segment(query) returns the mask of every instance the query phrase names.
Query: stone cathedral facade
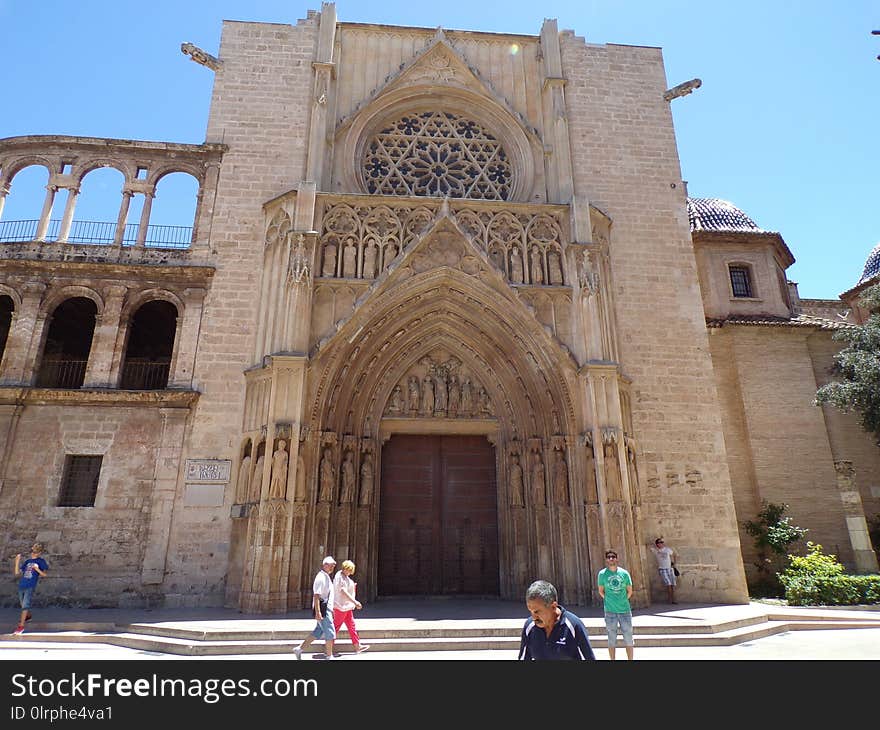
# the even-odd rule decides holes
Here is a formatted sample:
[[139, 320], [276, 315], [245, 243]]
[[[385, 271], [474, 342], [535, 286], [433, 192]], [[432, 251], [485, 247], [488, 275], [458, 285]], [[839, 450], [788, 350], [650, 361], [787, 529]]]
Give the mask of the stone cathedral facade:
[[[12, 555], [36, 536], [46, 544], [56, 577], [41, 588], [52, 601], [109, 605], [228, 605], [250, 612], [283, 612], [309, 606], [313, 577], [325, 553], [356, 561], [360, 596], [474, 595], [520, 600], [528, 583], [541, 576], [555, 582], [567, 604], [590, 604], [605, 548], [615, 547], [634, 580], [636, 605], [661, 594], [648, 544], [660, 533], [679, 553], [682, 601], [745, 602], [751, 553], [738, 524], [754, 517], [762, 498], [790, 502], [795, 519], [857, 569], [875, 570], [865, 517], [880, 509], [880, 458], [853, 421], [808, 403], [835, 350], [833, 302], [801, 302], [784, 271], [794, 260], [784, 241], [718, 201], [689, 200], [681, 175], [660, 49], [592, 44], [546, 19], [535, 36], [340, 23], [331, 3], [293, 25], [225, 22], [218, 58], [186, 43], [181, 49], [215, 78], [204, 145], [59, 137], [0, 139], [0, 194], [11, 192], [17, 172], [36, 164], [49, 169], [46, 203], [30, 227], [0, 220], [0, 290], [6, 333], [0, 376], [0, 521], [4, 550]], [[151, 200], [169, 172], [186, 172], [199, 183], [195, 222], [183, 242], [164, 240], [149, 222]], [[110, 166], [124, 175], [121, 204], [104, 233], [76, 224], [76, 194], [89, 171]], [[60, 190], [69, 191], [61, 218], [53, 224], [53, 201]], [[129, 203], [142, 195], [141, 217], [131, 230]]]

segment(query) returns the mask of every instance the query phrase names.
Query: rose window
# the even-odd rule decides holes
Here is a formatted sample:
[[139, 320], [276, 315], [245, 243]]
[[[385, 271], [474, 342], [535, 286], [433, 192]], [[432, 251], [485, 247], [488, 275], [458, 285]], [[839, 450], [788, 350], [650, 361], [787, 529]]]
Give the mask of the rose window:
[[424, 112], [405, 115], [381, 130], [367, 145], [362, 164], [362, 172], [368, 192], [376, 194], [508, 200], [512, 186], [513, 174], [509, 160], [500, 142], [476, 122], [444, 112]]

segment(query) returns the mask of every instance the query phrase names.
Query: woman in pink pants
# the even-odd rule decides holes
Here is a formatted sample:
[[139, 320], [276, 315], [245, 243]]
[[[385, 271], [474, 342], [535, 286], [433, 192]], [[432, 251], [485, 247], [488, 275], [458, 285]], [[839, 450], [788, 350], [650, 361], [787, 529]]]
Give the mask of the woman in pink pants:
[[356, 584], [351, 577], [355, 571], [355, 563], [350, 560], [345, 560], [342, 564], [341, 570], [337, 572], [333, 582], [334, 588], [334, 602], [333, 615], [335, 631], [338, 637], [340, 627], [344, 624], [348, 629], [355, 653], [362, 653], [370, 647], [360, 643], [353, 615], [353, 610], [362, 608], [362, 604], [355, 598]]

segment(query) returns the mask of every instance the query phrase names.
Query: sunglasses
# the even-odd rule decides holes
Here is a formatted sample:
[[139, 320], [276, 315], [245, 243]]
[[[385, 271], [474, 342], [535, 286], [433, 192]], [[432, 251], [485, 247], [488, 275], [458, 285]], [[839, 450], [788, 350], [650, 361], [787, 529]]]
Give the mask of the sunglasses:
[[609, 555], [611, 556], [606, 556], [606, 559], [611, 560], [616, 560], [618, 556], [614, 555]]

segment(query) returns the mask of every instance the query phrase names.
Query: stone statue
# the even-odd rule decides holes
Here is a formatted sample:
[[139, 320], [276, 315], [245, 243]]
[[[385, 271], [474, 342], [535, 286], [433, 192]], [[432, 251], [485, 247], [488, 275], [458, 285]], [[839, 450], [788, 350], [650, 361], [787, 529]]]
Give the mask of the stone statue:
[[371, 503], [374, 479], [371, 455], [367, 452], [363, 458], [360, 471], [361, 479], [359, 504], [363, 506]]
[[401, 413], [403, 409], [402, 391], [401, 390], [400, 385], [396, 385], [392, 391], [389, 401], [388, 412], [395, 415]]
[[541, 259], [541, 251], [537, 245], [533, 245], [530, 254], [530, 264], [532, 280], [532, 284], [542, 284], [544, 280], [543, 271], [543, 267]]
[[568, 479], [567, 466], [564, 456], [561, 450], [555, 450], [554, 455], [553, 478], [554, 499], [558, 505], [567, 505], [569, 501]]
[[398, 250], [396, 244], [391, 244], [386, 247], [384, 251], [383, 268], [387, 270], [398, 254]]
[[484, 387], [480, 387], [478, 398], [480, 415], [491, 415], [491, 404], [489, 396]]
[[422, 413], [429, 416], [433, 414], [435, 401], [434, 392], [434, 384], [432, 378], [427, 375], [423, 378], [422, 399]]
[[523, 275], [523, 269], [522, 258], [518, 247], [514, 246], [511, 252], [511, 270], [510, 277], [512, 282], [517, 283], [523, 283], [524, 280]]
[[460, 409], [463, 416], [472, 416], [473, 402], [473, 387], [470, 378], [465, 378], [461, 386], [461, 404]]
[[548, 254], [548, 278], [550, 284], [561, 285], [563, 282], [563, 277], [560, 256], [557, 251], [553, 250]]
[[435, 395], [434, 414], [446, 416], [448, 395], [448, 390], [445, 371], [440, 370], [435, 377]]
[[607, 500], [610, 502], [620, 501], [622, 498], [620, 469], [617, 456], [617, 451], [615, 445], [609, 442], [604, 445], [604, 455], [606, 479], [606, 488]]
[[273, 455], [272, 462], [272, 470], [270, 482], [269, 497], [275, 499], [284, 499], [286, 496], [286, 489], [288, 473], [288, 462], [289, 456], [286, 450], [286, 444], [284, 440], [279, 440], [277, 448]]
[[297, 468], [295, 484], [294, 502], [302, 502], [306, 501], [305, 474], [305, 468], [303, 456], [298, 454], [297, 461]]
[[343, 252], [343, 277], [348, 278], [356, 278], [356, 267], [357, 249], [351, 240], [349, 240], [346, 245]]
[[352, 457], [352, 453], [349, 449], [345, 454], [341, 467], [342, 477], [342, 485], [340, 497], [340, 504], [353, 502], [355, 490], [355, 469]]
[[235, 503], [243, 503], [248, 500], [248, 496], [251, 474], [251, 468], [252, 460], [250, 454], [246, 454], [242, 460], [240, 465], [236, 487], [236, 492]]
[[418, 413], [420, 405], [420, 390], [418, 377], [413, 375], [408, 379], [408, 409], [413, 416]]
[[511, 506], [520, 507], [524, 507], [524, 493], [523, 472], [522, 467], [519, 462], [519, 454], [512, 454], [512, 463], [510, 467], [510, 482]]
[[455, 374], [450, 376], [449, 382], [448, 403], [448, 416], [454, 419], [458, 414], [461, 396], [461, 390], [458, 378]]
[[249, 501], [254, 502], [260, 502], [263, 477], [264, 455], [261, 453], [256, 461], [250, 487], [250, 497]]
[[322, 276], [329, 277], [335, 277], [336, 273], [336, 268], [337, 248], [335, 243], [331, 240], [324, 245], [323, 252]]
[[531, 472], [531, 483], [534, 504], [537, 506], [546, 506], [546, 491], [545, 484], [544, 465], [540, 453], [535, 452]]
[[333, 498], [335, 477], [335, 470], [332, 461], [332, 453], [329, 447], [325, 447], [323, 453], [319, 468], [320, 472], [320, 485], [318, 499], [319, 502], [331, 502]]
[[371, 240], [364, 250], [363, 272], [362, 276], [366, 279], [373, 279], [376, 275], [376, 267], [377, 247]]

